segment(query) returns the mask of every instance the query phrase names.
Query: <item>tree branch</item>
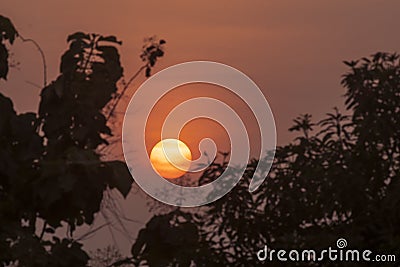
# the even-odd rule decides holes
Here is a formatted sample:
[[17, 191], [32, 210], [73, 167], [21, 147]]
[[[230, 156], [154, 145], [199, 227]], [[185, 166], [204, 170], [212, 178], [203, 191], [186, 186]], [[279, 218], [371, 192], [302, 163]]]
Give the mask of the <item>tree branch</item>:
[[44, 236], [47, 225], [47, 224], [46, 220], [43, 225], [43, 227], [41, 233], [39, 237], [39, 240], [42, 240]]
[[123, 95], [124, 95], [126, 91], [129, 87], [130, 85], [133, 81], [147, 66], [147, 64], [139, 68], [137, 72], [133, 75], [125, 85], [122, 90], [122, 91], [116, 98], [116, 100], [112, 106], [108, 115], [107, 116], [106, 120], [108, 121], [110, 119], [116, 108]]
[[36, 47], [39, 52], [40, 53], [43, 65], [43, 86], [46, 87], [47, 83], [47, 66], [44, 52], [43, 51], [39, 44], [34, 40], [29, 38], [25, 38], [21, 35], [18, 32], [18, 34], [20, 38], [23, 42], [29, 42], [33, 43], [35, 47]]

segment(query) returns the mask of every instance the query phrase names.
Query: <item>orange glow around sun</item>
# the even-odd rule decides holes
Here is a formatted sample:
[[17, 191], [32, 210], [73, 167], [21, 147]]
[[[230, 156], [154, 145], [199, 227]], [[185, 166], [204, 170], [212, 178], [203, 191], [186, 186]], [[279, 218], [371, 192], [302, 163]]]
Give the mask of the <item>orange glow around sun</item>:
[[[179, 140], [175, 139], [164, 139], [156, 144], [152, 149], [150, 156], [150, 161], [154, 170], [160, 175], [165, 178], [169, 179], [173, 179], [178, 178], [185, 174], [187, 169], [190, 167], [190, 162], [186, 162], [182, 157], [189, 161], [193, 160], [192, 159], [192, 155], [190, 150], [187, 145], [183, 142]], [[170, 163], [173, 162], [174, 164]]]

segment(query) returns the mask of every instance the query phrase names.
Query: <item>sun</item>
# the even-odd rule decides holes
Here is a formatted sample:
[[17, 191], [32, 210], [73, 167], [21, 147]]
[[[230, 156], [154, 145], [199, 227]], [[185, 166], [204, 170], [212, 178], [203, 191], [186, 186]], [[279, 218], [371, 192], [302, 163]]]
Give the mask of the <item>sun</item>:
[[187, 145], [183, 142], [177, 139], [164, 139], [156, 144], [152, 149], [150, 156], [150, 161], [154, 170], [160, 175], [165, 178], [169, 179], [173, 179], [178, 178], [185, 174], [188, 169], [189, 169], [192, 158], [191, 152]]

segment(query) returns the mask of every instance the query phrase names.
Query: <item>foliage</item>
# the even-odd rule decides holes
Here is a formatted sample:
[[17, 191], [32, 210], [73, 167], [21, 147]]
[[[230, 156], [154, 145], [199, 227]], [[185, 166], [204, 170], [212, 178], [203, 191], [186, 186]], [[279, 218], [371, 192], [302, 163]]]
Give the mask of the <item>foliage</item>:
[[[267, 244], [270, 248], [297, 249], [324, 249], [330, 246], [335, 247], [336, 240], [341, 237], [346, 238], [352, 248], [368, 249], [377, 253], [396, 254], [400, 245], [400, 215], [399, 211], [400, 169], [400, 63], [398, 54], [377, 53], [371, 57], [352, 62], [344, 62], [351, 68], [343, 77], [342, 83], [346, 89], [345, 102], [350, 115], [344, 115], [336, 109], [319, 122], [313, 122], [310, 114], [301, 115], [294, 120], [294, 126], [289, 130], [300, 134], [289, 144], [277, 148], [273, 166], [265, 183], [254, 194], [248, 193], [248, 185], [257, 164], [257, 160], [250, 161], [240, 183], [229, 193], [221, 199], [209, 205], [200, 212], [196, 210], [197, 215], [191, 218], [190, 222], [196, 226], [199, 233], [197, 246], [191, 250], [192, 260], [196, 266], [257, 266], [261, 264], [256, 255], [257, 251]], [[218, 178], [225, 168], [226, 162], [218, 163], [214, 162], [202, 175], [200, 183], [206, 183]], [[160, 247], [164, 242], [168, 242], [169, 236], [158, 236], [157, 231], [150, 237], [158, 240], [157, 244], [147, 242], [146, 251], [138, 254], [138, 250], [134, 249], [133, 257], [139, 258], [153, 251], [163, 251]], [[159, 254], [158, 261], [166, 260], [165, 266], [191, 266], [186, 262], [177, 263], [169, 255]], [[268, 262], [272, 266], [292, 266], [296, 263]], [[133, 248], [149, 239], [139, 235]], [[163, 218], [156, 215], [149, 223], [155, 220], [162, 222]], [[326, 261], [323, 266], [336, 265]], [[379, 266], [371, 261], [369, 266]], [[180, 233], [188, 237], [191, 233]], [[172, 215], [166, 214], [164, 220]], [[155, 263], [149, 266], [160, 266]], [[164, 249], [170, 245], [165, 243]], [[352, 262], [345, 265], [352, 266]]]
[[3, 17], [5, 16], [0, 15], [0, 79], [7, 79], [7, 76], [9, 69], [8, 59], [9, 55], [6, 45], [6, 41], [10, 43], [11, 45], [13, 44], [16, 37], [18, 37], [18, 33], [9, 18]]
[[140, 57], [145, 64], [145, 74], [147, 78], [151, 75], [151, 69], [156, 63], [158, 59], [158, 58], [163, 57], [164, 53], [164, 49], [163, 45], [167, 42], [166, 41], [162, 39], [158, 40], [157, 39], [156, 37], [150, 37], [145, 39], [145, 42], [142, 48], [142, 52], [140, 56]]
[[[99, 211], [103, 192], [107, 186], [113, 186], [118, 185], [117, 180], [123, 177], [130, 181], [126, 168], [122, 163], [112, 162], [103, 162], [95, 150], [100, 144], [108, 144], [103, 135], [111, 135], [111, 131], [103, 114], [102, 110], [117, 90], [116, 83], [122, 76], [122, 68], [120, 64], [118, 51], [114, 45], [120, 44], [114, 36], [105, 37], [98, 35], [78, 32], [68, 37], [71, 46], [63, 55], [60, 69], [61, 74], [55, 81], [42, 90], [39, 111], [39, 118], [47, 143], [40, 167], [43, 171], [34, 184], [37, 197], [43, 205], [38, 207], [38, 212], [51, 227], [58, 227], [61, 221], [67, 222], [72, 232], [78, 226], [84, 223], [92, 224], [94, 213]], [[130, 188], [118, 188], [126, 195]], [[118, 170], [125, 167], [125, 173]], [[124, 184], [130, 186], [129, 182]]]
[[[108, 145], [107, 138], [113, 134], [107, 123], [108, 119], [104, 113], [105, 107], [117, 98], [117, 82], [124, 76], [117, 47], [122, 44], [116, 37], [78, 32], [68, 36], [69, 49], [62, 55], [59, 76], [42, 90], [38, 113], [17, 114], [10, 99], [0, 94], [0, 193], [0, 265], [5, 266], [12, 264], [20, 267], [27, 266], [87, 266], [89, 257], [80, 244], [73, 236], [75, 229], [84, 224], [92, 224], [95, 214], [99, 211], [104, 191], [115, 187], [125, 198], [130, 191], [132, 180], [125, 163], [117, 161], [104, 161], [98, 150], [99, 146]], [[6, 79], [8, 72], [8, 51], [5, 45], [7, 40], [11, 45], [19, 35], [9, 19], [0, 15], [0, 78]], [[158, 48], [155, 60], [152, 49], [148, 50], [152, 68], [161, 50]], [[68, 230], [64, 239], [55, 230], [66, 226]]]
[[156, 215], [147, 223], [145, 228], [140, 231], [138, 235], [137, 242], [133, 245], [132, 250], [133, 262], [138, 265], [142, 264], [143, 262], [151, 266], [167, 266], [171, 265], [176, 266], [190, 266], [193, 256], [193, 252], [199, 248], [199, 235], [197, 227], [193, 222], [191, 214], [182, 212], [178, 209], [165, 215]]

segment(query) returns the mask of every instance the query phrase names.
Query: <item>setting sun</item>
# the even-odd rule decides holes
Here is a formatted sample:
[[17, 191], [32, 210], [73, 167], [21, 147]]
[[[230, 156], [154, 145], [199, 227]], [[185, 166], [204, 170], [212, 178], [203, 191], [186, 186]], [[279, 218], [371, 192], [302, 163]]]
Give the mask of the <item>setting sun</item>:
[[186, 173], [190, 166], [190, 163], [185, 160], [191, 161], [192, 159], [191, 151], [185, 143], [179, 140], [175, 139], [164, 139], [156, 144], [153, 148], [150, 155], [150, 160], [153, 167], [156, 172], [163, 177], [169, 179], [179, 178]]

